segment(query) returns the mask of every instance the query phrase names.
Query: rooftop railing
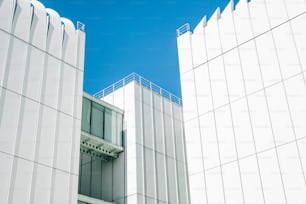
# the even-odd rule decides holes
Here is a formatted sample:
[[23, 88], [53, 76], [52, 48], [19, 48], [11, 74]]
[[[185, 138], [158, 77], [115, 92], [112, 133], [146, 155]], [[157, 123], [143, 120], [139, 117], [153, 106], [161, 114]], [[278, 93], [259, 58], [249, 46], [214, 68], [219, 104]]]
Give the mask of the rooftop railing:
[[79, 21], [77, 21], [77, 29], [82, 31], [85, 32], [85, 24]]
[[98, 98], [102, 98], [111, 93], [117, 90], [133, 81], [134, 81], [143, 86], [162, 96], [179, 105], [182, 105], [182, 100], [178, 97], [167, 91], [150, 81], [144, 78], [136, 73], [132, 73], [127, 76], [111, 85], [94, 94], [94, 96]]
[[184, 34], [185, 33], [190, 31], [190, 25], [188, 23], [184, 24], [184, 25], [180, 27], [176, 30], [177, 36], [178, 37]]

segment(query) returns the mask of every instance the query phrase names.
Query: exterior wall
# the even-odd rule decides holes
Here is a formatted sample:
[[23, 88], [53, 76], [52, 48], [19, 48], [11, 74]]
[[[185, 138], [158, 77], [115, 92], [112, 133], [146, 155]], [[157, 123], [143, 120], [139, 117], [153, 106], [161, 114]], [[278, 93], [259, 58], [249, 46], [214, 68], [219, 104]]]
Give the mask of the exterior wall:
[[253, 0], [249, 3], [245, 0], [240, 0], [233, 11], [233, 2], [228, 4], [222, 14], [217, 10], [208, 22], [203, 19], [195, 29], [193, 33], [188, 32], [178, 37], [178, 47], [182, 90], [184, 109], [184, 119], [186, 138], [189, 179], [192, 203], [306, 203], [306, 182], [305, 178], [306, 162], [306, 85], [305, 81], [306, 73], [306, 0]]
[[53, 203], [60, 204], [77, 203], [78, 173], [80, 130], [83, 75], [85, 33], [75, 29], [73, 24], [68, 19], [62, 18], [53, 10], [47, 9], [38, 1], [18, 0], [0, 0], [0, 156], [1, 170], [0, 203]]
[[185, 157], [185, 149], [182, 115], [182, 107], [165, 98], [148, 88], [139, 84], [138, 82], [132, 81], [126, 85], [101, 99], [124, 110], [124, 135], [125, 145], [124, 160], [122, 164], [118, 159], [118, 166], [113, 169], [121, 168], [125, 169], [124, 187], [126, 187], [125, 192], [125, 197], [113, 201], [116, 203], [126, 203], [130, 204], [139, 203], [189, 203], [189, 199], [187, 173], [187, 169]]

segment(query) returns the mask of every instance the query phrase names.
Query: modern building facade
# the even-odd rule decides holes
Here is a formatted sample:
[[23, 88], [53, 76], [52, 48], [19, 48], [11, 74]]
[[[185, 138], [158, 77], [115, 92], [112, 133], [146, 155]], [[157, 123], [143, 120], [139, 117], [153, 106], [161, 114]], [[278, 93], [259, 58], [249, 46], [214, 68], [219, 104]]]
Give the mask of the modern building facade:
[[116, 203], [136, 203], [140, 204], [145, 203], [180, 203], [184, 204], [189, 203], [189, 196], [186, 159], [181, 100], [153, 83], [134, 73], [119, 81], [99, 92], [95, 96], [124, 110], [124, 122], [123, 129], [124, 151], [116, 162], [120, 162], [124, 163], [124, 197], [112, 201]]
[[0, 204], [10, 203], [39, 204], [45, 203], [64, 204], [77, 203], [80, 135], [84, 57], [85, 34], [82, 30], [76, 29], [70, 20], [60, 17], [53, 9], [46, 9], [39, 1], [17, 0], [0, 0], [0, 162], [1, 166], [0, 171], [1, 184], [0, 189]]
[[240, 203], [306, 203], [306, 12], [306, 0], [240, 0], [236, 6], [232, 0], [223, 11], [218, 8], [209, 21], [204, 17], [191, 33], [188, 24], [177, 30], [180, 73], [184, 108], [180, 99], [139, 75], [133, 73], [92, 96], [82, 92], [85, 42], [84, 25], [79, 24], [76, 29], [71, 21], [60, 17], [53, 9], [46, 9], [39, 1], [17, 0], [0, 0], [0, 179], [0, 204], [33, 204], [37, 203], [64, 204], [78, 203], [83, 204], [137, 204]]
[[305, 177], [306, 163], [306, 60], [306, 0], [253, 0], [249, 2], [245, 0], [240, 0], [235, 7], [232, 0], [222, 12], [218, 8], [208, 22], [205, 17], [196, 27], [192, 33], [186, 25], [178, 29], [178, 47], [185, 127], [191, 203], [306, 203], [306, 181]]

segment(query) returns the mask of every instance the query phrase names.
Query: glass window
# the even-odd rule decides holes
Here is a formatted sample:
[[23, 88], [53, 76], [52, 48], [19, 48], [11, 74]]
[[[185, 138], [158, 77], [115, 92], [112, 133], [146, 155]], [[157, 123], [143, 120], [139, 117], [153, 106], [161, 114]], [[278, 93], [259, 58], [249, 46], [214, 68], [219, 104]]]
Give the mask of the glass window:
[[113, 134], [112, 125], [113, 124], [112, 117], [112, 110], [107, 108], [105, 108], [105, 120], [104, 135], [104, 139], [107, 141], [112, 142], [112, 132]]
[[100, 105], [94, 102], [92, 102], [92, 107], [91, 124], [91, 134], [101, 138], [103, 138], [103, 116], [104, 108]]
[[91, 108], [91, 104], [90, 100], [86, 99], [88, 98], [83, 98], [82, 117], [82, 126], [81, 124], [82, 131], [84, 131], [88, 133], [90, 133], [90, 118], [91, 112], [90, 114]]
[[122, 118], [122, 114], [117, 113], [117, 129], [116, 134], [117, 142], [116, 144], [120, 146], [122, 145], [122, 131], [123, 127], [121, 126], [123, 125], [122, 122], [123, 124]]
[[117, 145], [122, 146], [122, 138], [123, 120], [123, 116], [122, 114], [105, 107], [84, 97], [83, 97], [82, 120], [82, 131], [86, 132], [92, 135], [100, 138]]
[[80, 182], [80, 188], [79, 192], [84, 195], [90, 195], [91, 175], [91, 165], [92, 157], [86, 154], [81, 154], [82, 158], [81, 164], [80, 165], [81, 171], [81, 175], [78, 175], [81, 177]]
[[113, 111], [112, 112], [112, 131], [111, 136], [112, 140], [110, 141], [114, 144], [117, 144], [117, 139], [118, 135], [117, 128], [117, 113]]

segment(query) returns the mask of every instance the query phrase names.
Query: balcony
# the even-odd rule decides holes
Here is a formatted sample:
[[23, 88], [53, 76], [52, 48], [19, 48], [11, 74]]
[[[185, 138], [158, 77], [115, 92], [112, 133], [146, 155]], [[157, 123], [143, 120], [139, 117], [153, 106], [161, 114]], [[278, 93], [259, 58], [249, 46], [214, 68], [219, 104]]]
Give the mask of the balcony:
[[94, 97], [93, 97], [88, 94], [84, 93], [83, 96], [82, 119], [81, 132], [81, 152], [86, 154], [106, 160], [117, 158], [119, 153], [123, 151], [122, 135], [123, 131], [123, 111]]

